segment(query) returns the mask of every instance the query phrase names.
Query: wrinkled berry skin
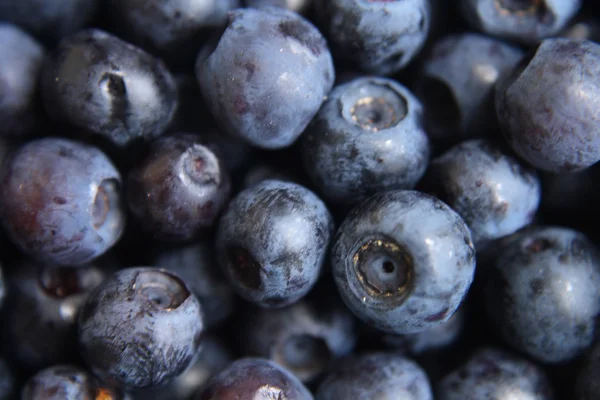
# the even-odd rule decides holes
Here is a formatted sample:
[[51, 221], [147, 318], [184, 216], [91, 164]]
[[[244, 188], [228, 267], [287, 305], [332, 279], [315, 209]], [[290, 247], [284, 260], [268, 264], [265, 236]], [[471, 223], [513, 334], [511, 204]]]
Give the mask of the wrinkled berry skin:
[[506, 139], [515, 152], [537, 168], [551, 172], [572, 172], [585, 169], [600, 160], [600, 119], [597, 115], [598, 103], [596, 94], [600, 89], [600, 83], [597, 78], [600, 73], [600, 45], [589, 41], [581, 41], [560, 38], [544, 40], [531, 56], [526, 57], [516, 70], [498, 83], [496, 90], [496, 111]]
[[332, 360], [351, 353], [356, 343], [357, 334], [353, 317], [342, 304], [332, 303], [329, 299], [321, 297], [312, 303], [304, 299], [288, 307], [280, 309], [252, 309], [243, 328], [240, 338], [245, 354], [267, 358], [286, 368], [304, 382], [308, 382], [319, 376], [329, 365]]
[[2, 92], [0, 99], [0, 136], [22, 136], [32, 133], [41, 121], [41, 104], [38, 97], [37, 83], [43, 64], [45, 53], [43, 46], [32, 37], [15, 25], [7, 23], [0, 23], [0, 52], [2, 56], [0, 60], [0, 85]]
[[367, 353], [348, 357], [339, 364], [320, 385], [316, 393], [315, 400], [357, 399], [369, 399], [384, 398], [410, 400], [433, 400], [432, 390], [427, 375], [420, 366], [413, 361], [397, 353]]
[[483, 348], [478, 350], [461, 366], [447, 375], [437, 386], [436, 395], [438, 400], [479, 400], [483, 399], [506, 400], [520, 399], [543, 400], [551, 400], [555, 398], [549, 381], [541, 368], [524, 358], [493, 348]]
[[180, 134], [159, 139], [152, 144], [147, 156], [130, 171], [128, 179], [127, 196], [130, 209], [141, 225], [156, 237], [169, 240], [189, 240], [210, 229], [228, 200], [230, 193], [230, 177], [216, 146], [202, 143], [199, 136], [191, 134]]
[[119, 399], [123, 398], [119, 394], [97, 382], [95, 378], [82, 368], [70, 365], [56, 365], [40, 371], [28, 380], [22, 390], [21, 397], [22, 400], [58, 400], [71, 399], [76, 400], [99, 399]]
[[555, 35], [566, 26], [573, 16], [578, 12], [582, 5], [583, 0], [543, 0], [539, 1], [527, 0], [460, 0], [458, 3], [464, 17], [471, 25], [488, 35], [519, 42], [526, 44], [533, 44], [547, 37]]
[[126, 38], [130, 38], [132, 42], [143, 47], [149, 47], [170, 58], [176, 56], [176, 52], [189, 51], [188, 46], [194, 46], [205, 29], [217, 28], [226, 23], [227, 13], [240, 5], [238, 0], [178, 0], [174, 1], [152, 0], [110, 0], [108, 5], [111, 9], [110, 16]]
[[10, 400], [16, 386], [15, 382], [14, 377], [9, 367], [1, 357], [0, 359], [0, 400]]
[[11, 22], [32, 33], [37, 37], [49, 43], [53, 43], [64, 37], [77, 32], [90, 22], [98, 10], [99, 0], [63, 0], [59, 1], [33, 0], [16, 1], [10, 0], [0, 0], [0, 20]]
[[308, 11], [310, 7], [314, 0], [243, 0], [243, 4], [247, 7], [251, 7], [256, 8], [261, 7], [274, 6], [288, 9], [299, 13], [303, 13]]
[[162, 62], [144, 51], [106, 32], [96, 29], [88, 29], [62, 40], [45, 63], [42, 73], [42, 94], [46, 110], [53, 117], [105, 137], [118, 146], [124, 146], [137, 139], [157, 137], [165, 131], [175, 112], [177, 104], [176, 85], [174, 79]]
[[327, 29], [326, 34], [331, 42], [334, 54], [342, 58], [348, 58], [366, 72], [377, 75], [388, 75], [399, 71], [414, 59], [423, 46], [429, 33], [431, 21], [431, 7], [430, 0], [375, 1], [353, 0], [316, 1], [318, 19]]
[[7, 351], [20, 366], [32, 372], [56, 364], [77, 361], [76, 328], [78, 314], [89, 293], [105, 279], [105, 273], [96, 266], [68, 267], [54, 267], [31, 261], [22, 261], [13, 266], [14, 273], [8, 278], [8, 292], [7, 303], [3, 313], [1, 329]]
[[520, 49], [498, 40], [477, 34], [466, 33], [445, 36], [434, 43], [423, 64], [420, 76], [416, 84], [416, 93], [425, 105], [427, 130], [431, 137], [438, 140], [450, 141], [458, 137], [471, 137], [486, 132], [495, 116], [493, 101], [494, 86], [500, 76], [512, 70], [524, 54]]
[[243, 138], [255, 146], [267, 149], [275, 149], [287, 147], [297, 139], [317, 112], [327, 94], [331, 90], [335, 77], [333, 62], [326, 42], [321, 34], [312, 24], [296, 13], [276, 7], [239, 9], [231, 12], [228, 26], [216, 44], [204, 48], [197, 58], [196, 73], [205, 100], [217, 120], [229, 133]]
[[184, 247], [167, 250], [158, 254], [154, 261], [154, 266], [174, 272], [187, 284], [194, 295], [198, 298], [205, 316], [204, 321], [207, 328], [213, 327], [227, 318], [232, 312], [234, 308], [234, 292], [218, 268], [211, 246], [204, 243], [198, 243]]
[[120, 188], [121, 182], [120, 174], [105, 154], [95, 147], [72, 140], [56, 138], [45, 138], [32, 141], [17, 149], [5, 163], [0, 183], [0, 213], [3, 225], [11, 240], [27, 254], [42, 261], [63, 265], [78, 265], [86, 263], [103, 254], [117, 242], [124, 230], [125, 215], [121, 202]]
[[137, 267], [120, 270], [109, 277], [90, 294], [79, 316], [79, 347], [82, 357], [95, 374], [105, 381], [133, 388], [148, 388], [165, 384], [183, 372], [189, 365], [198, 351], [203, 331], [203, 314], [199, 302], [180, 278], [165, 270], [146, 267]]
[[513, 233], [532, 222], [538, 208], [541, 196], [541, 185], [534, 169], [523, 167], [512, 157], [503, 153], [494, 143], [483, 139], [473, 139], [458, 144], [436, 159], [432, 160], [423, 184], [432, 194], [447, 204], [462, 217], [470, 229], [473, 241], [477, 247], [490, 241]]
[[416, 191], [391, 191], [377, 194], [361, 203], [351, 211], [339, 228], [331, 252], [331, 262], [335, 281], [342, 298], [351, 311], [370, 326], [388, 333], [403, 334], [416, 333], [431, 329], [447, 321], [456, 311], [472, 282], [475, 268], [475, 253], [469, 229], [460, 216], [438, 199]]
[[597, 379], [600, 374], [600, 345], [596, 344], [591, 352], [587, 356], [584, 364], [579, 371], [577, 375], [575, 390], [575, 400], [594, 400], [600, 398], [600, 381]]
[[259, 358], [242, 358], [235, 361], [208, 382], [207, 386], [195, 396], [193, 400], [256, 399], [312, 400], [313, 396], [307, 388], [289, 371], [268, 360]]
[[266, 180], [239, 193], [230, 203], [219, 223], [216, 245], [218, 260], [237, 293], [246, 300], [264, 307], [281, 307], [294, 303], [308, 293], [320, 276], [334, 228], [332, 218], [324, 203], [314, 194], [307, 189], [297, 184], [272, 180]]
[[388, 78], [364, 77], [336, 86], [302, 137], [302, 154], [304, 167], [318, 191], [327, 200], [335, 203], [353, 204], [380, 191], [402, 189], [412, 189], [425, 172], [430, 156], [429, 140], [423, 126], [423, 110], [421, 104], [404, 86]]
[[466, 315], [464, 306], [461, 306], [446, 322], [429, 330], [424, 331], [419, 333], [403, 335], [393, 335], [387, 334], [382, 337], [382, 341], [385, 345], [398, 351], [402, 351], [412, 355], [419, 355], [444, 349], [457, 341], [463, 331], [465, 323]]
[[582, 234], [567, 228], [547, 227], [536, 227], [512, 235], [498, 244], [497, 253], [483, 269], [486, 276], [484, 287], [486, 312], [489, 318], [506, 342], [535, 359], [545, 363], [558, 363], [570, 360], [585, 351], [592, 343], [595, 333], [595, 321], [600, 314], [600, 251]]

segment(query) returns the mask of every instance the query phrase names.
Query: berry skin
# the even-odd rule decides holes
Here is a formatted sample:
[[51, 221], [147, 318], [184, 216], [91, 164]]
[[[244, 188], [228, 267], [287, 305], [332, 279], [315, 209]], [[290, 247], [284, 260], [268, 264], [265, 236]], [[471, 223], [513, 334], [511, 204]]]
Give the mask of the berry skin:
[[202, 345], [199, 351], [190, 365], [182, 374], [178, 376], [168, 385], [159, 389], [154, 389], [140, 390], [135, 392], [134, 398], [139, 400], [151, 398], [153, 400], [190, 400], [193, 394], [197, 392], [206, 385], [210, 378], [225, 369], [230, 363], [234, 361], [233, 357], [222, 342], [211, 336], [205, 336], [202, 340]]
[[0, 20], [7, 21], [19, 26], [28, 31], [47, 43], [52, 44], [62, 38], [78, 31], [85, 27], [94, 17], [99, 7], [99, 0], [65, 0], [49, 2], [45, 0], [26, 0], [22, 1], [2, 0], [0, 4]]
[[165, 269], [174, 273], [186, 282], [193, 294], [198, 298], [205, 316], [204, 322], [207, 328], [211, 328], [226, 319], [233, 312], [235, 299], [233, 290], [222, 275], [214, 259], [213, 248], [207, 244], [198, 243], [189, 246], [163, 251], [155, 258], [153, 265]]
[[304, 13], [308, 12], [314, 0], [243, 0], [244, 5], [247, 7], [251, 7], [256, 8], [261, 7], [274, 6], [284, 8], [300, 13]]
[[492, 142], [481, 139], [474, 139], [459, 144], [432, 161], [422, 184], [435, 196], [447, 204], [460, 215], [470, 228], [473, 241], [478, 248], [492, 240], [511, 234], [532, 222], [540, 202], [541, 192], [540, 182], [535, 171], [521, 166], [518, 161], [505, 154]]
[[121, 182], [120, 174], [105, 154], [96, 148], [79, 142], [57, 138], [45, 138], [32, 141], [17, 149], [5, 163], [0, 182], [0, 213], [3, 225], [10, 238], [22, 251], [41, 261], [63, 265], [79, 265], [84, 264], [103, 254], [117, 242], [124, 230], [125, 215], [121, 202], [120, 188]]
[[2, 331], [7, 350], [18, 365], [30, 371], [35, 371], [56, 364], [73, 362], [77, 360], [76, 333], [77, 316], [88, 295], [105, 278], [105, 274], [98, 266], [66, 267], [55, 267], [31, 261], [22, 261], [13, 266], [14, 273], [8, 278], [8, 292], [7, 303], [4, 309]]
[[430, 154], [428, 138], [423, 126], [421, 104], [405, 87], [388, 78], [361, 77], [336, 87], [330, 94], [319, 112], [307, 129], [302, 139], [303, 166], [320, 193], [330, 202], [352, 204], [381, 191], [400, 189], [412, 189], [425, 172]]
[[506, 400], [522, 399], [533, 400], [551, 400], [555, 398], [549, 381], [544, 374], [543, 370], [528, 360], [494, 348], [484, 348], [477, 351], [460, 367], [449, 374], [437, 385], [437, 400], [479, 400], [483, 399]]
[[71, 399], [76, 400], [99, 399], [122, 399], [123, 397], [119, 394], [97, 382], [95, 378], [86, 371], [78, 367], [70, 365], [57, 365], [40, 371], [28, 380], [22, 390], [21, 397], [22, 400], [58, 400]]
[[122, 33], [125, 38], [130, 38], [132, 42], [143, 47], [149, 47], [170, 59], [182, 57], [181, 53], [190, 53], [189, 46], [195, 46], [208, 28], [218, 28], [225, 24], [228, 12], [239, 6], [239, 0], [178, 0], [174, 1], [150, 0], [143, 1], [135, 0], [110, 0], [108, 6], [111, 10], [110, 17], [113, 21], [116, 29]]
[[335, 55], [341, 58], [348, 58], [366, 72], [377, 75], [389, 75], [399, 71], [414, 59], [423, 46], [429, 34], [431, 19], [431, 7], [430, 0], [407, 0], [375, 1], [353, 0], [332, 0], [330, 1], [316, 1], [317, 13], [322, 25], [327, 27], [326, 33], [331, 43]]
[[0, 51], [3, 56], [0, 60], [0, 85], [2, 92], [0, 99], [0, 136], [19, 136], [31, 134], [41, 121], [41, 104], [38, 98], [37, 82], [41, 71], [45, 54], [44, 48], [35, 39], [15, 25], [0, 22]]
[[600, 89], [600, 82], [596, 79], [600, 72], [600, 45], [592, 42], [560, 38], [545, 40], [527, 57], [522, 61], [512, 74], [499, 81], [496, 90], [496, 111], [506, 139], [515, 152], [537, 168], [551, 172], [572, 172], [585, 169], [600, 160], [600, 120], [596, 117], [597, 103], [595, 95]]
[[420, 76], [416, 84], [416, 92], [425, 105], [427, 131], [434, 140], [453, 142], [458, 137], [471, 137], [490, 130], [490, 121], [495, 119], [493, 100], [494, 86], [500, 76], [514, 68], [524, 54], [520, 49], [491, 38], [477, 34], [468, 33], [445, 36], [434, 43], [429, 54], [424, 61]]
[[438, 199], [416, 191], [392, 191], [377, 194], [361, 203], [351, 211], [339, 228], [332, 247], [331, 260], [334, 277], [342, 298], [351, 311], [370, 326], [388, 333], [403, 334], [416, 333], [434, 328], [448, 320], [456, 311], [472, 282], [475, 268], [475, 253], [469, 229], [460, 216]]
[[157, 268], [139, 267], [120, 270], [108, 278], [90, 294], [79, 316], [79, 349], [83, 358], [94, 373], [106, 382], [139, 389], [162, 386], [180, 374], [189, 366], [199, 348], [203, 331], [203, 314], [199, 302], [182, 280], [174, 274]]
[[255, 146], [267, 149], [276, 149], [290, 146], [300, 135], [317, 112], [327, 94], [331, 90], [335, 77], [333, 62], [325, 40], [319, 31], [299, 14], [276, 7], [239, 9], [231, 12], [228, 26], [218, 41], [204, 48], [197, 58], [196, 73], [205, 100], [215, 118], [230, 134], [239, 136]]
[[55, 118], [80, 128], [104, 136], [118, 146], [124, 146], [139, 138], [149, 139], [160, 135], [165, 131], [175, 112], [177, 105], [176, 85], [174, 79], [161, 61], [140, 49], [106, 32], [96, 29], [88, 29], [62, 40], [45, 63], [42, 73], [42, 93], [45, 107], [48, 113]]
[[246, 300], [263, 307], [281, 307], [294, 303], [308, 293], [320, 276], [334, 228], [332, 218], [324, 203], [315, 195], [307, 189], [297, 184], [272, 180], [266, 180], [239, 193], [230, 203], [219, 224], [216, 244], [218, 261], [224, 269], [231, 284], [238, 294]]
[[488, 35], [520, 42], [527, 44], [534, 44], [544, 38], [555, 35], [568, 24], [571, 19], [581, 8], [583, 0], [460, 0], [458, 3], [464, 17], [470, 24]]
[[210, 380], [205, 388], [198, 393], [194, 400], [214, 400], [237, 399], [243, 400], [260, 399], [313, 400], [311, 393], [293, 374], [284, 368], [266, 359], [254, 358], [242, 358], [233, 362], [225, 369]]
[[397, 353], [366, 353], [366, 354], [350, 356], [344, 359], [340, 363], [320, 385], [316, 393], [315, 400], [324, 400], [353, 399], [358, 400], [381, 399], [423, 400], [434, 400], [428, 377], [421, 367], [411, 360]]
[[311, 302], [304, 299], [288, 307], [280, 309], [253, 309], [249, 314], [246, 322], [241, 331], [240, 339], [246, 354], [270, 359], [289, 370], [297, 377], [304, 382], [309, 382], [318, 377], [329, 365], [332, 360], [351, 353], [356, 343], [357, 334], [353, 317], [344, 306], [333, 303], [327, 298], [320, 296]]
[[230, 177], [215, 145], [203, 144], [198, 136], [191, 134], [182, 134], [158, 139], [152, 144], [147, 156], [130, 171], [128, 179], [127, 197], [130, 209], [144, 228], [158, 238], [169, 240], [189, 240], [210, 229], [228, 200], [230, 193]]
[[600, 314], [600, 253], [596, 246], [582, 234], [567, 228], [547, 227], [537, 227], [521, 231], [505, 239], [497, 245], [495, 256], [482, 269], [486, 276], [483, 288], [487, 316], [507, 343], [538, 361], [546, 363], [561, 363], [579, 355], [591, 346], [596, 333], [595, 322]]

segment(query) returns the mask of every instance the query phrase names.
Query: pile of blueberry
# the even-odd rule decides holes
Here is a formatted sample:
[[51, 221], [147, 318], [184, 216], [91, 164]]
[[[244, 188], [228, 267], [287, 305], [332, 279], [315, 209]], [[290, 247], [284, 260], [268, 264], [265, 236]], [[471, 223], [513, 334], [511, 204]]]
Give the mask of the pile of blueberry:
[[0, 400], [169, 400], [600, 400], [600, 189], [600, 6], [593, 0], [0, 0]]

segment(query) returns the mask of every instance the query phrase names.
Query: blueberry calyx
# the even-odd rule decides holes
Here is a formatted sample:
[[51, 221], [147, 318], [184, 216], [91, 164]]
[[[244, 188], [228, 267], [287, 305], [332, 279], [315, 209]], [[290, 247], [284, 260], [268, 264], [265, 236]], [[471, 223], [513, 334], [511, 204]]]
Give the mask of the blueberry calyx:
[[147, 300], [151, 306], [163, 311], [171, 311], [178, 308], [190, 295], [190, 294], [184, 283], [177, 277], [165, 271], [145, 271], [139, 273], [136, 278], [133, 287], [137, 294]]
[[414, 271], [414, 264], [413, 259], [409, 252], [402, 246], [393, 240], [386, 238], [379, 238], [375, 239], [371, 239], [359, 246], [354, 253], [352, 260], [355, 272], [361, 284], [368, 293], [374, 297], [407, 297], [412, 286]]
[[91, 213], [93, 226], [98, 229], [106, 225], [110, 225], [111, 221], [119, 217], [113, 212], [119, 208], [119, 187], [118, 182], [114, 179], [106, 179], [101, 181], [97, 188], [96, 194], [91, 209]]
[[181, 158], [180, 165], [180, 178], [187, 184], [189, 180], [196, 186], [210, 185], [214, 184], [219, 186], [220, 182], [219, 162], [214, 154], [203, 146], [199, 145], [194, 145], [185, 152]]
[[102, 276], [86, 268], [62, 267], [49, 267], [40, 269], [38, 277], [38, 283], [43, 290], [50, 296], [55, 298], [62, 299], [74, 295], [87, 292], [99, 284], [102, 280]]
[[544, 0], [495, 0], [495, 4], [500, 13], [514, 16], [522, 18], [534, 18], [542, 23], [551, 24], [554, 19]]
[[367, 131], [376, 132], [394, 127], [404, 119], [408, 113], [408, 107], [406, 99], [389, 85], [372, 82], [366, 84], [358, 91], [348, 91], [341, 97], [342, 113], [345, 119]]

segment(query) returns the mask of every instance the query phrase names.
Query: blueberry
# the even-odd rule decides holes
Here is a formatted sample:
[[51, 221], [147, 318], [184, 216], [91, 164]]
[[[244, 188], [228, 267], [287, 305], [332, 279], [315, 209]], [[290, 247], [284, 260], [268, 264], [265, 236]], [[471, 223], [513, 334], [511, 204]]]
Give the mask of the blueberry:
[[180, 375], [173, 380], [170, 384], [163, 388], [155, 389], [140, 390], [135, 393], [135, 398], [141, 400], [150, 398], [154, 400], [190, 400], [191, 396], [207, 384], [210, 378], [225, 369], [234, 359], [227, 348], [222, 342], [211, 336], [205, 336], [201, 348], [188, 368]]
[[596, 344], [592, 350], [587, 356], [585, 362], [578, 372], [577, 375], [575, 390], [575, 398], [578, 400], [594, 400], [600, 398], [600, 382], [597, 377], [600, 375], [600, 344]]
[[399, 335], [395, 335], [387, 334], [382, 337], [382, 342], [388, 347], [414, 355], [419, 355], [434, 352], [448, 347], [457, 341], [463, 331], [466, 317], [464, 306], [461, 306], [446, 322], [429, 330], [413, 334]]
[[600, 45], [591, 42], [560, 38], [544, 40], [513, 72], [498, 83], [496, 91], [496, 106], [497, 114], [507, 140], [515, 152], [537, 168], [551, 172], [571, 172], [585, 169], [600, 160], [600, 139], [597, 134], [600, 130], [600, 123], [596, 116], [597, 103], [595, 95], [600, 89], [600, 84], [596, 79], [600, 71]]
[[130, 209], [143, 227], [157, 237], [172, 240], [187, 240], [195, 237], [211, 228], [229, 198], [230, 190], [229, 174], [216, 147], [210, 144], [203, 144], [198, 135], [186, 134], [161, 138], [152, 143], [148, 155], [129, 172], [127, 194]]
[[41, 121], [41, 104], [38, 97], [37, 83], [42, 67], [45, 54], [45, 50], [40, 43], [28, 34], [16, 26], [8, 23], [0, 23], [0, 52], [4, 55], [0, 59], [0, 118], [2, 122], [0, 129], [0, 136], [19, 136], [31, 134], [39, 125]]
[[14, 1], [10, 0], [0, 0], [0, 20], [11, 22], [31, 32], [47, 43], [52, 44], [62, 38], [80, 30], [88, 24], [94, 17], [99, 7], [99, 0], [63, 0], [59, 1], [33, 0]]
[[425, 172], [430, 154], [429, 143], [422, 121], [423, 110], [421, 104], [405, 87], [388, 78], [361, 77], [336, 87], [330, 94], [321, 109], [307, 129], [302, 139], [302, 153], [305, 169], [320, 193], [330, 202], [352, 204], [380, 191], [400, 189], [412, 189]]
[[532, 44], [542, 39], [556, 34], [567, 25], [570, 20], [581, 8], [583, 0], [460, 0], [459, 5], [463, 15], [468, 22], [488, 35], [512, 40], [528, 44]]
[[109, 277], [91, 293], [80, 313], [78, 337], [80, 353], [93, 372], [104, 380], [135, 388], [157, 387], [167, 383], [180, 374], [189, 366], [199, 348], [203, 331], [203, 313], [199, 302], [182, 280], [172, 273], [157, 268], [137, 267], [120, 270]]
[[504, 339], [515, 348], [542, 362], [557, 363], [569, 360], [584, 352], [592, 343], [596, 333], [595, 322], [600, 314], [600, 251], [584, 235], [571, 229], [554, 227], [536, 227], [512, 235], [497, 245], [497, 253], [484, 267], [486, 277], [484, 286], [486, 314]]
[[316, 400], [361, 399], [367, 399], [384, 398], [410, 400], [434, 400], [428, 377], [421, 367], [413, 361], [397, 353], [380, 353], [376, 352], [350, 356], [342, 361], [319, 386], [315, 396]]
[[95, 147], [74, 141], [57, 138], [45, 138], [32, 141], [17, 149], [5, 163], [0, 182], [0, 213], [4, 227], [12, 241], [28, 254], [43, 261], [64, 265], [76, 265], [88, 262], [104, 253], [116, 243], [124, 229], [125, 217], [121, 202], [120, 190], [121, 180], [119, 173], [105, 154]]
[[518, 161], [502, 152], [498, 146], [484, 139], [473, 139], [461, 143], [432, 161], [424, 181], [423, 186], [448, 205], [460, 215], [470, 228], [473, 241], [477, 247], [490, 241], [513, 233], [532, 222], [540, 202], [541, 192], [540, 183], [535, 171], [521, 166]]
[[343, 300], [356, 315], [370, 326], [389, 333], [403, 334], [416, 333], [431, 329], [447, 321], [456, 311], [472, 282], [475, 268], [475, 253], [469, 229], [460, 216], [438, 199], [419, 192], [401, 190], [379, 193], [364, 201], [352, 210], [339, 228], [332, 247], [331, 260], [335, 280]]
[[399, 71], [414, 59], [425, 43], [429, 33], [431, 20], [431, 7], [430, 0], [377, 0], [373, 1], [357, 0], [333, 0], [329, 1], [316, 1], [319, 20], [327, 29], [327, 35], [331, 42], [335, 54], [342, 58], [348, 58], [362, 69], [370, 73], [378, 75], [388, 75]]
[[16, 383], [13, 374], [11, 370], [4, 360], [0, 357], [0, 400], [10, 400], [14, 391], [16, 388]]
[[56, 365], [40, 371], [28, 380], [22, 390], [21, 397], [22, 400], [45, 400], [84, 399], [118, 399], [122, 398], [119, 393], [96, 381], [96, 379], [85, 370], [72, 365]]
[[198, 299], [204, 312], [204, 322], [207, 328], [213, 327], [226, 319], [232, 312], [234, 308], [234, 292], [221, 274], [214, 259], [213, 248], [207, 243], [197, 243], [185, 247], [166, 250], [158, 254], [154, 261], [153, 265], [174, 272], [187, 284], [191, 291]]
[[445, 36], [434, 43], [421, 69], [421, 73], [416, 85], [416, 92], [425, 104], [427, 131], [434, 139], [451, 141], [459, 137], [479, 135], [489, 130], [491, 121], [496, 117], [493, 105], [493, 88], [499, 77], [503, 74], [512, 70], [523, 56], [523, 52], [519, 49], [494, 39], [478, 34], [466, 33]]
[[133, 42], [143, 47], [148, 47], [169, 58], [177, 57], [190, 53], [189, 48], [196, 44], [206, 29], [217, 28], [225, 24], [228, 12], [240, 5], [238, 0], [191, 0], [171, 2], [160, 0], [139, 1], [135, 0], [109, 0], [107, 7], [111, 8], [110, 17], [115, 24], [116, 29], [126, 38], [130, 38]]
[[296, 140], [317, 112], [327, 94], [331, 90], [335, 77], [332, 59], [325, 40], [319, 31], [308, 21], [296, 13], [276, 7], [240, 9], [231, 12], [228, 26], [218, 41], [204, 48], [199, 54], [196, 67], [196, 74], [206, 102], [217, 120], [230, 133], [243, 138], [255, 146], [271, 149], [287, 147]]
[[96, 29], [88, 29], [63, 39], [47, 60], [42, 71], [42, 93], [46, 110], [55, 118], [100, 135], [109, 139], [117, 145], [124, 146], [139, 138], [150, 138], [158, 136], [164, 132], [173, 116], [177, 105], [177, 93], [174, 79], [162, 62], [140, 49], [106, 32]]
[[12, 357], [21, 367], [33, 371], [56, 364], [72, 362], [77, 360], [76, 336], [77, 330], [76, 326], [78, 313], [90, 292], [105, 279], [105, 274], [97, 266], [71, 267], [55, 267], [32, 261], [21, 261], [13, 266], [14, 273], [8, 279], [8, 297], [2, 320], [2, 330], [5, 346]]
[[284, 368], [268, 360], [259, 358], [243, 358], [235, 361], [209, 381], [207, 385], [194, 399], [199, 400], [244, 399], [278, 399], [301, 400], [312, 400], [313, 397], [308, 389], [290, 372]]
[[256, 8], [261, 7], [274, 6], [288, 9], [296, 12], [303, 13], [307, 12], [312, 4], [314, 0], [243, 0], [243, 4], [247, 7], [251, 7]]
[[320, 276], [334, 228], [332, 218], [323, 202], [309, 190], [297, 184], [272, 180], [266, 180], [238, 194], [229, 205], [219, 224], [216, 245], [218, 258], [236, 292], [246, 300], [264, 307], [282, 307], [295, 302], [307, 294]]
[[333, 359], [349, 354], [355, 346], [357, 337], [353, 316], [346, 310], [343, 304], [339, 305], [320, 296], [312, 302], [304, 300], [282, 309], [253, 309], [247, 316], [247, 322], [241, 330], [240, 341], [246, 354], [267, 358], [286, 368], [304, 382], [309, 382], [319, 376], [326, 368]]
[[555, 399], [549, 382], [542, 369], [526, 359], [520, 357], [495, 348], [483, 348], [478, 350], [463, 364], [455, 370], [451, 372], [438, 384], [436, 392], [438, 400], [478, 400], [482, 399], [509, 400], [515, 399], [548, 400]]

